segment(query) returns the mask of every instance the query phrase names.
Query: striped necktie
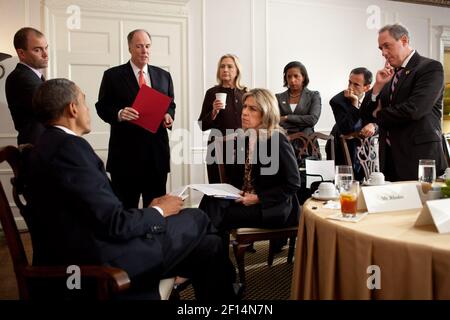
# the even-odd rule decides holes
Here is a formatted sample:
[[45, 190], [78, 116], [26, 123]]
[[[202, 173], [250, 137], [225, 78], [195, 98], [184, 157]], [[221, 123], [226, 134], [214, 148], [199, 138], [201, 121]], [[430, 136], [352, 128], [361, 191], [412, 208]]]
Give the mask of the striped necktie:
[[390, 102], [392, 101], [393, 95], [395, 91], [397, 84], [401, 75], [402, 75], [404, 69], [405, 68], [401, 67], [397, 69], [396, 68], [396, 72], [392, 81], [391, 85], [390, 98]]
[[[393, 95], [400, 77], [402, 75], [404, 68], [402, 67], [396, 69], [394, 77], [391, 84], [391, 87], [389, 99], [390, 105], [392, 105], [392, 103]], [[391, 143], [389, 137], [389, 131], [387, 131], [386, 134], [386, 142], [390, 147]]]

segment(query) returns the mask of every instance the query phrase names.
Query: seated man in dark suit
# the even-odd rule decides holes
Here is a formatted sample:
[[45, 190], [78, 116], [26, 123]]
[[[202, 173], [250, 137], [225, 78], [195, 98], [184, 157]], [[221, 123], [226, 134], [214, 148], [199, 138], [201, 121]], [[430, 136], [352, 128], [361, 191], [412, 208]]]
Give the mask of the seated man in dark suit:
[[206, 214], [198, 209], [182, 209], [182, 198], [168, 195], [153, 199], [149, 207], [141, 209], [124, 209], [123, 205], [113, 192], [102, 162], [87, 141], [80, 136], [90, 131], [90, 117], [84, 94], [73, 82], [65, 79], [53, 79], [42, 84], [37, 91], [33, 103], [35, 114], [47, 127], [28, 157], [25, 173], [30, 226], [34, 252], [33, 265], [46, 265], [97, 264], [123, 268], [131, 278], [131, 292], [140, 298], [159, 298], [157, 288], [160, 279], [177, 275], [192, 278], [197, 300], [208, 301], [230, 300], [235, 297], [231, 280], [225, 271], [227, 264], [219, 236], [210, 233], [210, 222]]
[[[336, 123], [333, 127], [331, 133], [334, 137], [335, 165], [342, 165], [346, 164], [345, 157], [340, 140], [340, 136], [349, 134], [355, 132], [359, 132], [360, 136], [365, 137], [371, 137], [376, 133], [377, 129], [376, 124], [372, 123], [363, 122], [359, 109], [367, 91], [369, 90], [373, 79], [372, 73], [365, 67], [354, 68], [350, 73], [347, 88], [336, 95], [330, 100], [330, 105], [332, 109]], [[362, 180], [364, 177], [364, 171], [359, 163], [356, 153], [356, 142], [351, 140], [347, 144], [349, 149], [350, 155], [352, 159], [354, 175], [357, 180]], [[331, 149], [328, 141], [326, 147], [327, 155], [329, 155]]]

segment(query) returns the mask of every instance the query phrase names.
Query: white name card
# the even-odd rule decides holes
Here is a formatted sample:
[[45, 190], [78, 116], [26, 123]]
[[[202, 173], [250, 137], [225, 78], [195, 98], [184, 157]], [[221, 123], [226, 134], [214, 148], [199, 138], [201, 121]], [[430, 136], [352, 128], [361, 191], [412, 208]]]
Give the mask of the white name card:
[[415, 223], [416, 226], [426, 225], [433, 224], [435, 225], [439, 233], [450, 233], [450, 199], [439, 199], [435, 200], [427, 201], [421, 211]]
[[395, 211], [399, 211], [413, 209], [422, 207], [422, 205], [418, 191], [415, 183], [396, 183], [394, 184], [390, 184], [379, 186], [362, 187], [362, 192], [364, 196], [364, 200], [367, 207], [367, 211], [370, 213]]

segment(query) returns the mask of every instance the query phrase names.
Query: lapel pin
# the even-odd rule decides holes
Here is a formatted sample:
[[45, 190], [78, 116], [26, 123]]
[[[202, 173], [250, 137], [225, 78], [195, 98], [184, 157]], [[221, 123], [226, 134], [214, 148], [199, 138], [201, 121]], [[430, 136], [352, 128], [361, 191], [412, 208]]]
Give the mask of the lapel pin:
[[406, 70], [405, 75], [408, 75], [410, 72], [410, 70]]

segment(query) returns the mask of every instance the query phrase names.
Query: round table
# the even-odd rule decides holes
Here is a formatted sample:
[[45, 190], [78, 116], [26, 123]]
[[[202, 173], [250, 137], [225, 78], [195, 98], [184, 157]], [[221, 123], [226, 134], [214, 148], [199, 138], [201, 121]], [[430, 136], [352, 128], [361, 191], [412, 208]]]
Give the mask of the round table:
[[357, 223], [337, 221], [325, 218], [336, 213], [340, 210], [323, 208], [325, 202], [309, 199], [303, 206], [297, 240], [291, 298], [296, 299], [450, 299], [450, 234], [439, 234], [433, 225], [414, 227], [420, 209], [381, 213], [369, 214]]

